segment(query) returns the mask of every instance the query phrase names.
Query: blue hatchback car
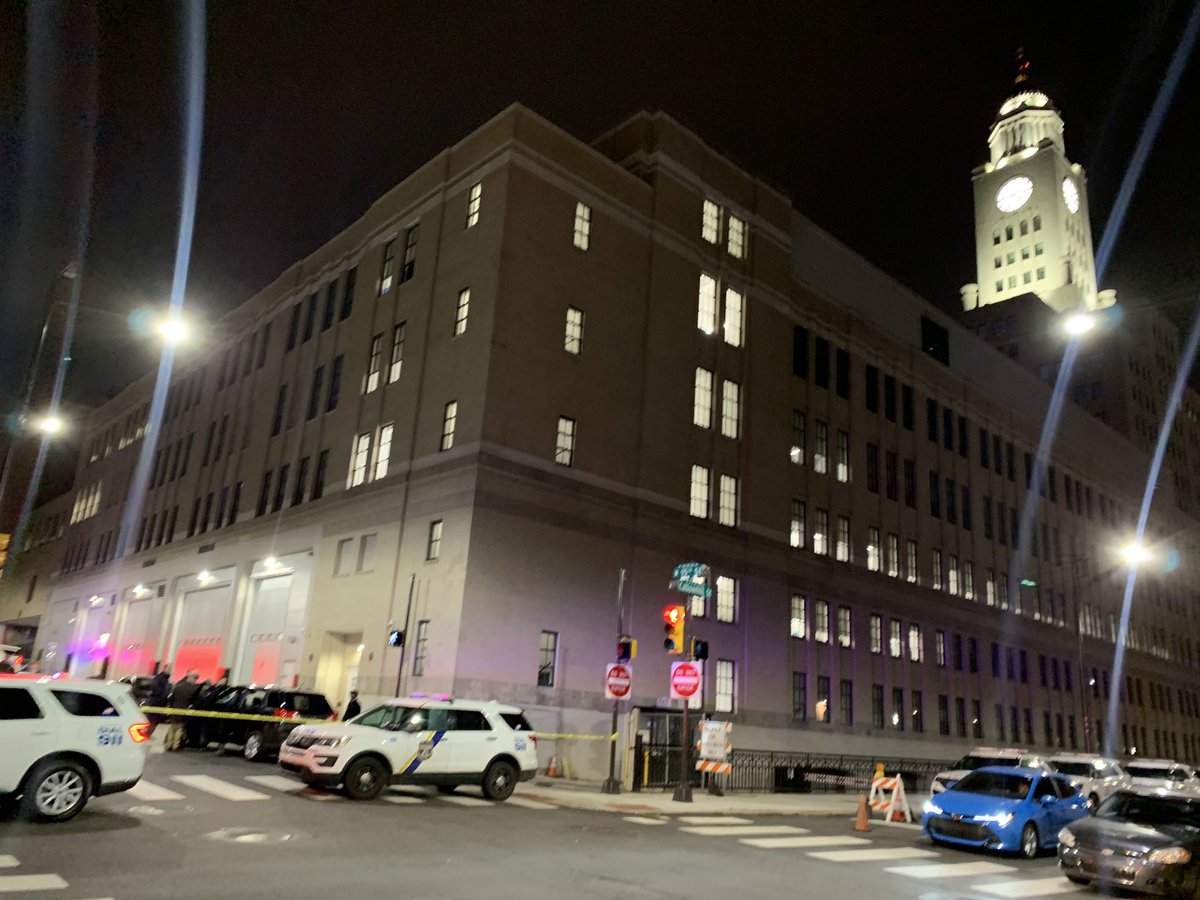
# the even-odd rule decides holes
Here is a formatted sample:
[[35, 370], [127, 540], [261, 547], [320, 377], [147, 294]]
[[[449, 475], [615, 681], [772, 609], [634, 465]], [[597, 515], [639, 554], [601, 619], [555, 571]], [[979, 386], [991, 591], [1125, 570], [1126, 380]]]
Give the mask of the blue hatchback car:
[[1065, 777], [1046, 773], [1039, 769], [994, 766], [976, 769], [949, 789], [924, 802], [923, 829], [933, 842], [1017, 852], [1028, 858], [1034, 858], [1041, 849], [1056, 847], [1058, 830], [1089, 813], [1088, 802]]

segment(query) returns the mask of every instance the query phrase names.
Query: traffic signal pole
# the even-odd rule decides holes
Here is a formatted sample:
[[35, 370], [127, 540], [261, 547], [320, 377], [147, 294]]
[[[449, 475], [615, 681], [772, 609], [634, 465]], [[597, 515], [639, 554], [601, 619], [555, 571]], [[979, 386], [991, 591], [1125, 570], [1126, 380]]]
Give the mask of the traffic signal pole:
[[[616, 758], [619, 709], [620, 699], [613, 699], [613, 705], [611, 727], [609, 739], [610, 747], [609, 772], [608, 777], [602, 786], [602, 793], [609, 794], [621, 794], [621, 785], [616, 776]], [[627, 570], [620, 568], [617, 598], [617, 614], [618, 618], [617, 641], [619, 645], [623, 636], [623, 588]]]
[[[693, 803], [692, 791], [690, 780], [690, 747], [691, 739], [690, 735], [689, 712], [690, 700], [685, 698], [682, 703], [681, 741], [680, 758], [680, 776], [673, 795], [673, 801]], [[690, 660], [692, 655], [690, 643], [687, 638], [688, 605], [685, 605], [683, 636], [684, 659]], [[706, 576], [704, 584], [708, 585]]]

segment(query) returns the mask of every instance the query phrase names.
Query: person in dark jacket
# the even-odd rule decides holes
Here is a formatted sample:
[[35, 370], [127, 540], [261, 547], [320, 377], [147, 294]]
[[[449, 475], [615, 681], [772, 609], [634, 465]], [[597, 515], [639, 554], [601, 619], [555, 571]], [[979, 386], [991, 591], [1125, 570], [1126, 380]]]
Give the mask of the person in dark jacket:
[[[198, 673], [190, 670], [187, 675], [175, 684], [169, 703], [170, 707], [174, 709], [186, 710], [191, 708], [199, 688], [198, 681]], [[173, 716], [170, 725], [166, 738], [165, 747], [166, 751], [174, 751], [182, 748], [185, 735], [187, 716]]]
[[350, 698], [346, 706], [343, 717], [343, 721], [351, 719], [359, 715], [361, 711], [361, 706], [358, 700], [358, 693], [355, 689], [350, 692]]
[[[162, 708], [167, 706], [171, 690], [170, 675], [169, 669], [164, 668], [153, 676], [148, 686], [145, 706]], [[147, 718], [155, 727], [164, 720], [164, 715], [155, 713], [148, 713]]]

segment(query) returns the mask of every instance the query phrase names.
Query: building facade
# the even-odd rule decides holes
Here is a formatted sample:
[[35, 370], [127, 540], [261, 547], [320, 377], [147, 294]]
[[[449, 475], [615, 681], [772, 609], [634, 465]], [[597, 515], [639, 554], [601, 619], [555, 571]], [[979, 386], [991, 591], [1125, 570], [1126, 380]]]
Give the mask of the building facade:
[[[1084, 410], [1068, 408], [1044, 496], [1028, 496], [1032, 452], [1050, 394], [1043, 382], [820, 231], [776, 191], [735, 166], [666, 115], [640, 113], [589, 145], [515, 105], [402, 181], [358, 221], [227, 316], [218, 343], [177, 366], [161, 423], [149, 422], [150, 378], [135, 384], [91, 417], [72, 495], [45, 511], [0, 594], [0, 621], [36, 618], [42, 667], [116, 676], [168, 667], [316, 688], [340, 704], [352, 686], [371, 699], [424, 690], [522, 703], [543, 731], [608, 733], [602, 674], [616, 651], [618, 581], [625, 570], [623, 630], [639, 640], [630, 708], [665, 710], [671, 660], [660, 646], [672, 568], [692, 559], [712, 567], [713, 598], [689, 603], [689, 632], [710, 642], [698, 708], [733, 721], [736, 746], [951, 758], [977, 742], [1094, 747], [1111, 694], [1122, 698], [1118, 742], [1129, 751], [1200, 757], [1196, 627], [1189, 520], [1165, 485], [1153, 519], [1154, 534], [1180, 547], [1180, 571], [1142, 580], [1134, 606], [1126, 684], [1110, 678], [1123, 575], [1109, 549], [1132, 529], [1148, 456]], [[144, 504], [128, 503], [137, 454], [155, 440]], [[607, 748], [597, 741], [570, 751], [581, 773], [603, 774]], [[1033, 532], [1019, 534], [1019, 512], [1037, 503]]]

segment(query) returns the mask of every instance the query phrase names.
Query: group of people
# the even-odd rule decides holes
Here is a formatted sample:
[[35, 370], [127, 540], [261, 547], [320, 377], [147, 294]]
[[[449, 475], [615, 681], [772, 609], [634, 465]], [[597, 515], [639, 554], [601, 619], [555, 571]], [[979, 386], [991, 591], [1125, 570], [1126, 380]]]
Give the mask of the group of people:
[[[215, 682], [206, 681], [200, 682], [198, 671], [190, 670], [172, 686], [169, 669], [165, 668], [154, 675], [150, 682], [146, 702], [147, 706], [180, 710], [205, 710], [211, 708], [212, 703], [228, 685], [228, 678], [224, 674]], [[166, 716], [156, 714], [150, 720], [156, 724], [165, 719], [169, 727], [164, 744], [166, 751], [178, 751], [187, 746], [200, 745], [204, 731], [202, 717], [181, 714]]]

